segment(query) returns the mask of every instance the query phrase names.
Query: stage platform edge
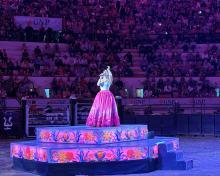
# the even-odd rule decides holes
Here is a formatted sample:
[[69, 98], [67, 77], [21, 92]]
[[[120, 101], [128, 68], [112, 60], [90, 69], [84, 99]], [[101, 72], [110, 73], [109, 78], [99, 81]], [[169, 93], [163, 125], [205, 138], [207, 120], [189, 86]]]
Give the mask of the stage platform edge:
[[[115, 127], [112, 134], [122, 134], [123, 139], [118, 138], [116, 142], [108, 142], [99, 141], [95, 143], [90, 143], [83, 141], [82, 143], [74, 142], [75, 138], [69, 143], [61, 141], [43, 142], [38, 140], [30, 141], [26, 141], [11, 143], [11, 157], [13, 161], [13, 166], [15, 169], [29, 171], [27, 172], [37, 173], [43, 176], [51, 176], [59, 173], [63, 176], [70, 176], [83, 174], [86, 175], [108, 175], [121, 174], [144, 173], [151, 172], [155, 170], [185, 170], [193, 168], [193, 160], [184, 160], [183, 153], [180, 149], [179, 144], [179, 139], [175, 137], [164, 137], [156, 136], [154, 137], [152, 132], [149, 133], [145, 126], [130, 125], [117, 129]], [[57, 129], [62, 137], [67, 136], [63, 134], [79, 131], [82, 135], [92, 131], [95, 136], [104, 136], [101, 128], [70, 127], [72, 128], [38, 128], [45, 130], [50, 130], [53, 134], [57, 134]], [[140, 127], [144, 128], [144, 138], [140, 137], [141, 132]], [[111, 129], [103, 128], [103, 131], [108, 133], [113, 131]], [[116, 136], [114, 135], [108, 135], [111, 137], [115, 140]], [[37, 140], [40, 133], [38, 129]], [[151, 134], [150, 139], [148, 134]], [[117, 133], [119, 132], [123, 131], [123, 133]]]

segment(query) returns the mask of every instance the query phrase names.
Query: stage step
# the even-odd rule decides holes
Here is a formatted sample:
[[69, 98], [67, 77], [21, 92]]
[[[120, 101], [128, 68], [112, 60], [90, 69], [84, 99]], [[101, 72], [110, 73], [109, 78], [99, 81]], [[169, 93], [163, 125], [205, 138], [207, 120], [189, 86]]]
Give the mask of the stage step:
[[176, 157], [176, 161], [180, 161], [183, 160], [183, 151], [181, 150], [176, 150], [178, 151], [174, 151]]
[[173, 147], [171, 147], [171, 143], [166, 143], [162, 144], [159, 144], [158, 148], [159, 156], [158, 154], [159, 165], [159, 169], [164, 170], [187, 170], [193, 168], [193, 161], [191, 160], [184, 160], [183, 153], [181, 150], [177, 149], [176, 150], [174, 146], [174, 150], [169, 150]]
[[173, 167], [173, 170], [188, 170], [193, 168], [193, 160], [184, 160], [182, 161], [177, 161], [177, 163], [176, 167]]
[[164, 139], [162, 140], [167, 142], [163, 143], [165, 145], [164, 148], [165, 146], [164, 150], [167, 152], [171, 151], [175, 151], [179, 149], [179, 138], [172, 137], [174, 138], [168, 137], [161, 137], [155, 136], [155, 140], [161, 141], [159, 140]]

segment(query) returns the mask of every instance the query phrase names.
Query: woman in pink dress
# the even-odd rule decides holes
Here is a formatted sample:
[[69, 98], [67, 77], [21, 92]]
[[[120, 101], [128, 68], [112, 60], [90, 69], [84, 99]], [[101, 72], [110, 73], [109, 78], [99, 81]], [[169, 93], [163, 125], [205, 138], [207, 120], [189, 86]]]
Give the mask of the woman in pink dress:
[[113, 81], [113, 78], [109, 65], [106, 70], [101, 74], [97, 84], [100, 88], [100, 90], [96, 96], [95, 98], [88, 117], [87, 120], [86, 125], [94, 127], [102, 127], [119, 126], [120, 122], [118, 114], [117, 107], [115, 99], [113, 95], [110, 91], [109, 89]]

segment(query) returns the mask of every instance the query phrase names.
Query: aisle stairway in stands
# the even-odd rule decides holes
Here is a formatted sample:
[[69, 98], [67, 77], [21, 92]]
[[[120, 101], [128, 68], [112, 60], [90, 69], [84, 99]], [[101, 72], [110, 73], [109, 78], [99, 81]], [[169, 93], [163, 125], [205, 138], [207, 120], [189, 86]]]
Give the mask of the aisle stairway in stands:
[[133, 63], [132, 67], [131, 67], [134, 74], [134, 77], [144, 77], [145, 74], [144, 73], [141, 69], [140, 66], [142, 61], [142, 57], [138, 55], [140, 54], [139, 53], [138, 49], [123, 49], [122, 53], [119, 54], [122, 56], [124, 56], [127, 52], [131, 52], [131, 53], [133, 57]]

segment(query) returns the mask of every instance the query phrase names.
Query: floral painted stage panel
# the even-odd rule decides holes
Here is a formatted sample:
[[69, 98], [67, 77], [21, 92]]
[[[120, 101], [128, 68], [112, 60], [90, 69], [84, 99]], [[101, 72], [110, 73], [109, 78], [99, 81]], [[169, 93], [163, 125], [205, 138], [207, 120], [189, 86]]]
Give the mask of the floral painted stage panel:
[[87, 144], [66, 144], [44, 143], [38, 143], [35, 141], [30, 141], [15, 143], [11, 143], [11, 157], [23, 159], [43, 162], [52, 163], [61, 163], [84, 162], [96, 162], [117, 161], [121, 161], [138, 160], [150, 158], [158, 158], [158, 144], [165, 143], [169, 144], [172, 150], [177, 150], [179, 145], [178, 138], [157, 138], [130, 142], [124, 142], [113, 144], [85, 145]]
[[114, 143], [126, 141], [140, 140], [147, 139], [148, 137], [148, 129], [147, 125], [122, 125], [118, 127], [100, 127], [102, 128], [96, 127], [81, 126], [67, 127], [54, 127], [52, 128], [48, 127], [38, 128], [36, 129], [36, 133], [37, 141], [40, 142], [61, 143], [67, 143], [72, 144], [70, 143], [89, 144], [101, 144]]

